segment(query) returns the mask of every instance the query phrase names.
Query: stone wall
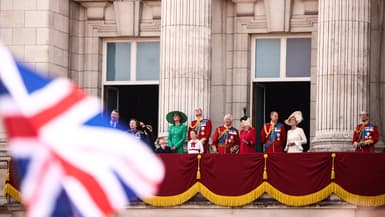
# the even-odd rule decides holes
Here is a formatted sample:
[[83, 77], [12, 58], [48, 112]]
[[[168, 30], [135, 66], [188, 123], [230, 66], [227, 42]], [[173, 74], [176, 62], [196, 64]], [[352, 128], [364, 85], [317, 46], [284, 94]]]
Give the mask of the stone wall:
[[[0, 39], [20, 58], [34, 68], [38, 68], [56, 75], [69, 77], [92, 95], [102, 96], [103, 55], [103, 39], [116, 39], [159, 38], [161, 30], [161, 1], [143, 0], [126, 0], [122, 1], [104, 0], [0, 0]], [[211, 53], [206, 57], [211, 59], [211, 67], [209, 93], [209, 108], [206, 115], [212, 119], [214, 127], [222, 124], [224, 114], [231, 113], [235, 119], [234, 126], [239, 127], [238, 119], [242, 116], [242, 110], [245, 106], [252, 117], [251, 50], [251, 37], [258, 35], [276, 35], [308, 34], [312, 39], [311, 78], [311, 110], [310, 135], [312, 141], [316, 130], [317, 77], [318, 25], [318, 0], [211, 0]], [[370, 111], [373, 120], [380, 126], [382, 136], [385, 132], [385, 117], [382, 112], [385, 106], [384, 92], [385, 84], [384, 50], [384, 3], [380, 0], [371, 0], [371, 11], [372, 15], [369, 81]], [[0, 129], [0, 142], [4, 143], [4, 131]], [[354, 126], [356, 117], [350, 125]]]
[[33, 68], [38, 68], [58, 76], [68, 77], [68, 44], [69, 24], [68, 26], [69, 1], [53, 0], [0, 0], [0, 37], [3, 43], [9, 47], [16, 56], [29, 64]]
[[315, 89], [316, 81], [314, 80], [316, 72], [317, 30], [317, 13], [318, 9], [317, 0], [309, 0], [305, 1], [301, 0], [285, 1], [279, 0], [275, 1], [265, 0], [213, 0], [212, 19], [212, 59], [211, 94], [211, 107], [210, 116], [215, 126], [223, 124], [223, 118], [224, 114], [229, 113], [233, 114], [235, 120], [233, 126], [239, 127], [239, 119], [243, 114], [243, 108], [247, 108], [247, 116], [253, 116], [252, 109], [251, 58], [251, 37], [258, 35], [267, 35], [282, 36], [299, 33], [304, 34], [309, 34], [312, 38], [312, 56], [311, 61], [312, 67], [311, 71], [312, 79], [311, 116], [311, 136], [314, 136], [315, 116]]
[[[15, 56], [24, 62], [34, 69], [38, 69], [43, 72], [50, 73], [57, 76], [67, 77], [69, 64], [69, 49], [68, 45], [69, 39], [69, 1], [57, 0], [0, 0], [0, 38], [2, 43], [8, 46]], [[5, 151], [4, 146], [6, 137], [1, 125], [0, 130], [0, 151]]]
[[372, 21], [371, 26], [371, 35], [370, 42], [371, 46], [370, 53], [370, 70], [369, 87], [370, 103], [369, 105], [370, 119], [376, 123], [379, 127], [381, 140], [376, 146], [377, 151], [385, 151], [384, 141], [383, 141], [385, 134], [385, 117], [383, 113], [385, 106], [385, 100], [384, 96], [385, 86], [385, 44], [385, 36], [384, 32], [385, 28], [385, 19], [384, 15], [385, 11], [385, 5], [384, 1], [378, 0], [372, 0], [371, 2], [372, 6], [371, 11], [372, 15], [371, 16]]

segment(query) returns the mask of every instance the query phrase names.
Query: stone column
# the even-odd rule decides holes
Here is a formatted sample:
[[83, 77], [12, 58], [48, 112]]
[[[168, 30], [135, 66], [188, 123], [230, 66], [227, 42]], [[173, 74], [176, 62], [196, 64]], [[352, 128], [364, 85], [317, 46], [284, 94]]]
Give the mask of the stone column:
[[210, 73], [211, 65], [211, 49], [210, 45], [211, 33], [211, 0], [162, 0], [161, 5], [162, 12], [161, 27], [160, 69], [159, 92], [159, 131], [160, 135], [167, 132], [168, 124], [165, 118], [168, 111], [178, 110], [182, 111], [188, 116], [190, 121], [194, 116], [194, 108], [199, 107], [203, 109], [205, 116], [209, 114]]
[[359, 112], [362, 110], [368, 110], [369, 92], [369, 79], [370, 20], [371, 4], [371, 0], [319, 0], [318, 48], [317, 94], [316, 111], [316, 125], [315, 136], [311, 147], [313, 151], [348, 151], [352, 150], [351, 141], [355, 125], [359, 123]]

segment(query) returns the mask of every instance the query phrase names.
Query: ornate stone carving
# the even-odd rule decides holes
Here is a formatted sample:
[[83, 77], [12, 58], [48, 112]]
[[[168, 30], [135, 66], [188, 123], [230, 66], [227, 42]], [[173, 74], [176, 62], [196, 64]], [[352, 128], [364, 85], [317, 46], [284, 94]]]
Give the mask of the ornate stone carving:
[[75, 0], [75, 2], [80, 2], [83, 7], [87, 8], [87, 10], [86, 15], [88, 20], [103, 20], [104, 18], [105, 12], [105, 8], [110, 5], [112, 1], [110, 0], [92, 0], [94, 1], [88, 0]]

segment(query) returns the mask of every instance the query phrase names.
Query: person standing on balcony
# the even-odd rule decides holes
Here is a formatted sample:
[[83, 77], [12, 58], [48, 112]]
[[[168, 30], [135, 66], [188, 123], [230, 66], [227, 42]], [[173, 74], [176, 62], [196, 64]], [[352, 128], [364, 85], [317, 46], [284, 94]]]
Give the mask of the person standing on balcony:
[[145, 142], [145, 136], [143, 132], [138, 129], [138, 121], [136, 119], [132, 118], [131, 118], [129, 122], [129, 128], [127, 132], [132, 135], [138, 140], [140, 140], [144, 142]]
[[240, 142], [239, 137], [239, 133], [237, 129], [233, 127], [232, 126], [232, 115], [228, 114], [224, 116], [224, 125], [217, 128], [216, 129], [212, 139], [212, 147], [214, 151], [214, 152], [218, 151], [218, 153], [223, 154], [231, 154], [229, 153], [235, 154], [239, 153], [239, 146]]
[[374, 124], [370, 122], [369, 121], [369, 116], [367, 112], [366, 111], [362, 111], [361, 113], [360, 111], [360, 117], [362, 122], [358, 125], [356, 127], [354, 131], [353, 137], [352, 144], [355, 149], [355, 152], [374, 152], [374, 146], [376, 142], [377, 144], [378, 138], [378, 127]]
[[302, 114], [300, 111], [296, 111], [291, 114], [287, 120], [285, 120], [285, 123], [291, 127], [287, 134], [287, 143], [285, 149], [283, 150], [289, 153], [302, 152], [303, 152], [303, 147], [302, 145], [307, 143], [307, 140], [305, 135], [303, 129], [297, 126], [303, 119]]
[[211, 134], [212, 128], [212, 124], [210, 120], [208, 119], [203, 118], [203, 113], [201, 108], [196, 108], [195, 111], [196, 120], [194, 120], [189, 124], [188, 135], [188, 140], [190, 140], [191, 139], [190, 134], [191, 131], [195, 131], [197, 135], [197, 137], [203, 145], [204, 151], [204, 153], [209, 153], [209, 139]]
[[183, 124], [187, 121], [187, 117], [183, 112], [177, 111], [172, 111], [167, 114], [166, 119], [171, 125], [168, 130], [168, 144], [173, 152], [180, 153], [184, 153], [184, 144], [186, 139], [187, 127], [187, 126]]
[[265, 124], [262, 129], [260, 134], [263, 147], [263, 152], [268, 153], [279, 152], [283, 152], [283, 145], [286, 139], [286, 131], [285, 126], [281, 123], [278, 122], [278, 112], [274, 111], [273, 110], [270, 114], [271, 121], [270, 122]]
[[240, 125], [242, 130], [240, 132], [240, 154], [251, 153], [255, 153], [256, 139], [256, 130], [253, 128], [249, 118], [245, 119], [247, 120], [242, 120], [242, 117], [241, 120]]
[[204, 149], [203, 145], [200, 140], [199, 140], [195, 131], [193, 130], [188, 134], [190, 134], [189, 137], [191, 138], [188, 142], [187, 146], [187, 150], [188, 154], [197, 154], [204, 153]]
[[123, 130], [123, 131], [127, 130], [127, 127], [123, 124], [120, 123], [120, 115], [118, 111], [114, 109], [114, 111], [113, 109], [110, 115], [109, 127], [116, 129]]

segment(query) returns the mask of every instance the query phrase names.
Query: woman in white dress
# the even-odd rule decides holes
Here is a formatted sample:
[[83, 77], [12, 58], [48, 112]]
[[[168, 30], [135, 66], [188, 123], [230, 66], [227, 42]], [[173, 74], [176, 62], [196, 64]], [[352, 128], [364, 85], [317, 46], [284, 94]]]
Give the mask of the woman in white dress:
[[302, 128], [296, 126], [303, 120], [302, 113], [299, 111], [295, 111], [297, 112], [292, 113], [286, 121], [285, 119], [285, 123], [291, 127], [287, 134], [287, 142], [286, 146], [284, 150], [285, 151], [289, 153], [303, 152], [303, 147], [302, 145], [307, 143], [307, 141], [306, 137]]

